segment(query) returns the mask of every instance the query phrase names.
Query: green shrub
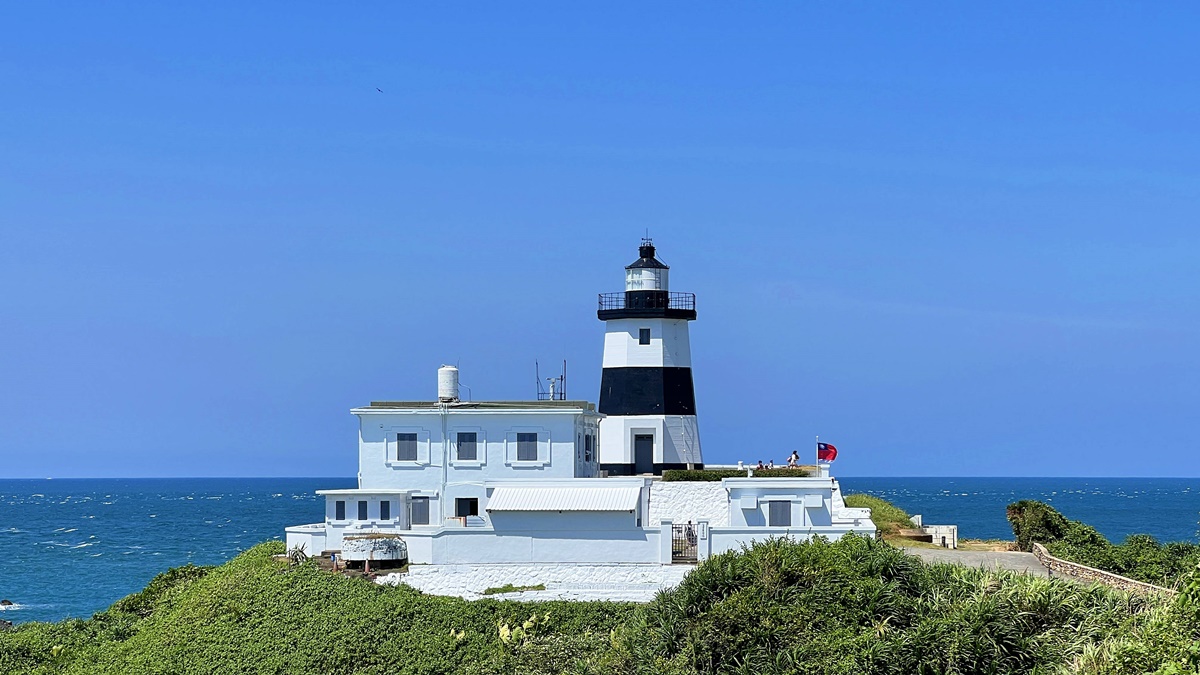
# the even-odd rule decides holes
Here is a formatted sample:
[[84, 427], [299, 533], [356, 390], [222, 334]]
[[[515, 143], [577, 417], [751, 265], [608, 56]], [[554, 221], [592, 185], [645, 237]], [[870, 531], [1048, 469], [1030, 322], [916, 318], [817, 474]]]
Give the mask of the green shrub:
[[809, 470], [798, 468], [793, 468], [781, 467], [772, 469], [754, 469], [753, 474], [754, 477], [775, 477], [798, 478], [807, 477], [811, 475]]
[[613, 650], [604, 657], [602, 672], [643, 673], [804, 673], [848, 674], [1105, 672], [1110, 673], [1144, 673], [1181, 656], [1190, 641], [1180, 633], [1187, 621], [1162, 598], [1141, 599], [1110, 590], [1063, 581], [952, 565], [925, 565], [886, 543], [850, 536], [833, 543], [818, 540], [801, 544], [776, 540], [710, 558], [673, 590], [664, 593], [617, 632]]
[[877, 497], [865, 494], [851, 494], [843, 496], [846, 506], [854, 508], [871, 508], [871, 518], [880, 532], [884, 534], [895, 534], [901, 529], [911, 529], [915, 527], [910, 518], [909, 514], [887, 501]]
[[1092, 527], [1081, 522], [1070, 520], [1048, 505], [1038, 501], [1024, 500], [1007, 506], [1007, 514], [1021, 550], [1030, 551], [1034, 542], [1044, 545], [1051, 554], [1057, 557], [1150, 583], [1169, 587], [1177, 585], [1200, 563], [1200, 545], [1184, 542], [1161, 544], [1149, 535], [1130, 535], [1121, 545], [1114, 545]]
[[731, 478], [746, 477], [747, 473], [745, 470], [731, 469], [709, 470], [710, 469], [694, 470], [679, 469], [681, 470], [664, 470], [662, 476], [663, 482], [686, 481], [719, 481], [725, 478]]
[[[747, 478], [747, 469], [704, 469], [702, 470], [663, 470], [662, 478], [663, 482], [686, 481], [719, 481], [725, 478]], [[774, 469], [753, 469], [753, 477], [776, 477], [799, 478], [810, 476], [809, 471], [802, 469], [778, 468]]]

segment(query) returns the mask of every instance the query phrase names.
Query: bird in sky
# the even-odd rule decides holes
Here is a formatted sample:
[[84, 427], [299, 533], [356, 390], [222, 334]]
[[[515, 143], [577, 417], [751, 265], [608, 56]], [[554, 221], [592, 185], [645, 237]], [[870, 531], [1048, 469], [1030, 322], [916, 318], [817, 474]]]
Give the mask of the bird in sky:
[[381, 93], [383, 93], [381, 88], [376, 87], [376, 90]]

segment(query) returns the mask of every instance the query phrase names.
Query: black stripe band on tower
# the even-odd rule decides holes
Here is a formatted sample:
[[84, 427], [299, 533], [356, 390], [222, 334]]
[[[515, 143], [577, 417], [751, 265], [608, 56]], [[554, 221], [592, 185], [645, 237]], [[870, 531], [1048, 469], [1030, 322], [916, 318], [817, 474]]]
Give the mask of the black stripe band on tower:
[[643, 415], [695, 415], [695, 399], [691, 367], [623, 367], [603, 369], [599, 404], [598, 408], [601, 413], [618, 416]]

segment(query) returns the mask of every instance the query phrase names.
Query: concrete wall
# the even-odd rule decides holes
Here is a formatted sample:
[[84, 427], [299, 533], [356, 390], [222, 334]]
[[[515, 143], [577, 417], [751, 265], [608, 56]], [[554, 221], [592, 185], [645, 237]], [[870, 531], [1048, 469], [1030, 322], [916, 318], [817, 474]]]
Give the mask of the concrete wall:
[[638, 528], [635, 512], [603, 512], [585, 511], [577, 512], [538, 511], [534, 512], [493, 512], [490, 516], [492, 527], [501, 536], [508, 532], [618, 532]]
[[[618, 319], [606, 321], [606, 330], [602, 363], [604, 367], [691, 367], [691, 360], [688, 321], [671, 319], [649, 318], [645, 319]], [[651, 332], [651, 344], [642, 346], [639, 342], [639, 330], [648, 327]]]
[[798, 541], [806, 541], [817, 534], [832, 540], [839, 539], [852, 531], [849, 527], [826, 528], [818, 531], [808, 528], [746, 527], [709, 527], [710, 554], [716, 554], [728, 551], [736, 551], [757, 541], [764, 541], [768, 539], [785, 537]]
[[652, 591], [674, 587], [694, 568], [690, 566], [676, 566], [629, 564], [566, 565], [558, 564], [524, 564], [484, 565], [464, 564], [460, 565], [413, 565], [406, 574], [392, 574], [378, 579], [377, 583], [392, 585], [403, 583], [429, 594], [458, 596], [468, 599], [479, 599], [485, 589], [502, 587], [508, 584], [515, 586], [533, 586], [589, 588], [651, 587]]
[[318, 556], [325, 550], [329, 550], [326, 543], [326, 532], [324, 523], [310, 524], [285, 528], [286, 548], [290, 551], [300, 546], [309, 557]]
[[[594, 451], [590, 462], [584, 462], [584, 436], [599, 434], [599, 415], [574, 411], [521, 411], [513, 412], [449, 408], [446, 414], [433, 410], [383, 412], [370, 409], [356, 409], [360, 422], [359, 461], [360, 487], [367, 489], [408, 489], [437, 491], [443, 482], [481, 482], [490, 480], [588, 477], [596, 474], [599, 459]], [[418, 459], [413, 462], [396, 460], [396, 433], [416, 433], [418, 440]], [[516, 453], [516, 433], [538, 433], [538, 460], [518, 461]], [[477, 437], [477, 459], [473, 461], [455, 459], [458, 432], [474, 432]]]
[[[408, 529], [409, 525], [408, 495], [374, 495], [365, 493], [360, 495], [327, 495], [325, 513], [326, 522], [344, 527], [366, 528], [377, 527]], [[368, 501], [368, 519], [363, 522], [358, 519], [358, 501]], [[345, 519], [340, 521], [336, 519], [336, 505], [337, 501], [345, 501]], [[390, 518], [386, 520], [381, 518], [381, 504], [384, 500], [390, 502]]]
[[654, 435], [654, 462], [672, 464], [703, 464], [703, 458], [700, 449], [697, 416], [679, 416], [648, 415], [644, 416], [610, 416], [601, 420], [601, 453], [604, 463], [634, 463], [633, 436], [641, 434]]
[[832, 484], [829, 479], [781, 478], [752, 479], [726, 479], [721, 482], [729, 490], [728, 515], [728, 524], [734, 527], [764, 527], [768, 525], [769, 503], [773, 501], [784, 501], [790, 504], [791, 528], [831, 527], [832, 523]]
[[500, 532], [484, 529], [466, 529], [433, 533], [406, 532], [401, 536], [408, 545], [410, 561], [417, 564], [573, 563], [660, 563], [660, 532], [656, 529], [631, 529], [590, 532], [520, 531], [511, 530]]
[[650, 486], [649, 525], [655, 526], [664, 520], [670, 520], [676, 523], [685, 523], [689, 520], [696, 522], [707, 520], [714, 526], [729, 525], [728, 491], [720, 481], [703, 482], [679, 481], [666, 482], [657, 480]]

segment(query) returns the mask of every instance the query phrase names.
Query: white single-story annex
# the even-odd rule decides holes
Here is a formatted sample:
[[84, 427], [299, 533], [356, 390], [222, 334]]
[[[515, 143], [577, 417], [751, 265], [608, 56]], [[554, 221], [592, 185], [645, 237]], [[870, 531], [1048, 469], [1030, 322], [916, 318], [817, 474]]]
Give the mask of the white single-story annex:
[[323, 521], [286, 528], [287, 546], [315, 556], [341, 552], [348, 538], [356, 551], [365, 550], [361, 540], [371, 535], [393, 535], [403, 541], [409, 563], [444, 565], [479, 564], [666, 564], [704, 560], [708, 556], [772, 537], [808, 538], [817, 535], [835, 539], [852, 532], [873, 536], [876, 530], [868, 509], [847, 508], [826, 463], [814, 477], [736, 477], [714, 482], [664, 482], [656, 478], [666, 469], [703, 468], [690, 363], [689, 322], [696, 318], [695, 296], [667, 291], [667, 267], [656, 258], [653, 245], [643, 240], [638, 260], [626, 268], [626, 292], [600, 295], [598, 317], [607, 324], [600, 406], [551, 393], [536, 400], [479, 402], [459, 400], [458, 369], [447, 365], [438, 370], [438, 399], [431, 401], [380, 401], [351, 411], [358, 419], [358, 488], [319, 491], [326, 501]]

